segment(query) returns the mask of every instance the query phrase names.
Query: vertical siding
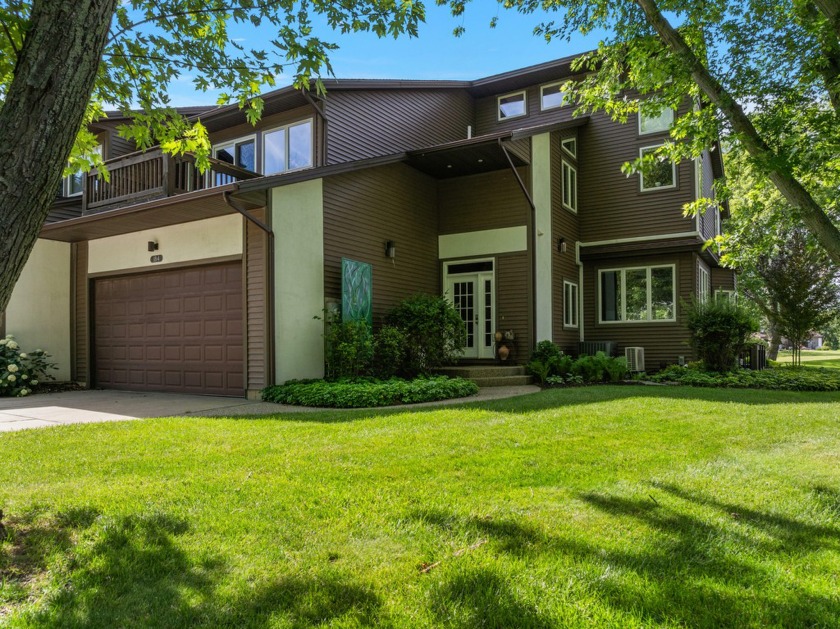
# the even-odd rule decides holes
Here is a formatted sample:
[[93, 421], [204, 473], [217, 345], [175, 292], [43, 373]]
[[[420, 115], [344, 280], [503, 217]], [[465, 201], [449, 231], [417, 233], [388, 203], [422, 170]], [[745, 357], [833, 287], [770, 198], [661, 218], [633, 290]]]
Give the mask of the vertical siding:
[[[500, 171], [439, 181], [439, 226], [441, 234], [457, 233], [518, 226], [527, 224], [530, 210], [527, 200], [514, 175], [509, 169]], [[525, 167], [517, 170], [525, 183], [530, 180], [529, 168]]]
[[524, 252], [496, 256], [496, 327], [503, 330], [513, 329], [516, 335], [516, 363], [523, 363], [528, 360], [532, 347], [532, 323], [533, 319], [531, 290], [532, 282], [532, 272], [529, 253]]
[[[663, 364], [678, 363], [678, 356], [682, 355], [689, 361], [692, 356], [692, 351], [688, 344], [689, 334], [686, 328], [686, 313], [681, 301], [690, 300], [695, 291], [696, 260], [692, 251], [673, 255], [641, 256], [586, 262], [584, 268], [585, 341], [613, 341], [617, 343], [619, 355], [624, 355], [624, 348], [632, 346], [640, 346], [645, 348], [646, 371], [658, 370]], [[677, 321], [673, 323], [598, 324], [598, 270], [604, 268], [614, 268], [655, 265], [661, 264], [676, 264], [677, 296], [676, 305]]]
[[90, 304], [88, 274], [88, 242], [73, 243], [73, 255], [74, 267], [72, 271], [73, 285], [72, 297], [73, 301], [73, 321], [71, 347], [71, 351], [73, 355], [71, 367], [72, 377], [75, 381], [90, 384], [89, 375], [89, 326]]
[[[436, 181], [405, 165], [396, 164], [328, 178], [324, 182], [324, 226], [325, 298], [339, 300], [341, 295], [341, 258], [346, 257], [373, 265], [373, 305], [375, 325], [379, 323], [386, 312], [401, 299], [418, 292], [440, 295], [439, 266], [437, 255], [437, 232]], [[396, 258], [392, 260], [384, 256], [385, 244], [389, 239], [396, 242]]]
[[343, 91], [334, 87], [327, 96], [327, 165], [425, 147], [466, 138], [468, 125], [473, 124], [473, 101], [465, 90], [457, 89], [350, 90]]
[[[270, 339], [268, 283], [267, 273], [269, 268], [268, 251], [268, 235], [256, 225], [249, 221], [245, 221], [245, 262], [244, 266], [245, 278], [246, 334], [246, 390], [256, 390], [267, 386], [269, 379], [268, 369], [271, 363], [269, 355]], [[251, 212], [255, 218], [265, 222], [266, 209]]]
[[[579, 328], [564, 328], [564, 279], [579, 285], [579, 271], [575, 259], [575, 244], [579, 237], [578, 216], [562, 206], [562, 160], [567, 160], [577, 169], [577, 161], [561, 148], [561, 140], [575, 135], [568, 132], [564, 134], [551, 133], [551, 180], [552, 234], [552, 281], [553, 341], [571, 353], [576, 352], [579, 339]], [[560, 253], [557, 244], [560, 237], [564, 238], [566, 245], [566, 253]], [[578, 157], [582, 148], [578, 142]]]

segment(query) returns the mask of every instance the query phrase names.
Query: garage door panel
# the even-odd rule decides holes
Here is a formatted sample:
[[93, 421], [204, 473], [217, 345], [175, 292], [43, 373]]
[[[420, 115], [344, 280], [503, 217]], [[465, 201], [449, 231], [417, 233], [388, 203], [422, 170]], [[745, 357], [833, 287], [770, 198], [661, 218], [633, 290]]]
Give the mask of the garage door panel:
[[94, 352], [96, 384], [103, 387], [173, 391], [229, 395], [244, 395], [243, 309], [241, 263], [236, 263], [162, 271], [126, 278], [102, 278], [94, 283]]

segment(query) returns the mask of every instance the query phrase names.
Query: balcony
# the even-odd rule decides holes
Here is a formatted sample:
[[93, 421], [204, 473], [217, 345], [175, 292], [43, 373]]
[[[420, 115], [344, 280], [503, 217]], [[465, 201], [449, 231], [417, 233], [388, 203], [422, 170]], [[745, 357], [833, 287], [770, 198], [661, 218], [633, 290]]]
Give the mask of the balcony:
[[235, 182], [260, 177], [259, 174], [214, 158], [209, 158], [210, 166], [203, 174], [195, 167], [195, 157], [190, 154], [175, 156], [164, 153], [159, 147], [145, 152], [140, 152], [107, 161], [106, 165], [110, 175], [110, 182], [100, 178], [94, 169], [86, 175], [82, 196], [82, 215], [91, 214], [149, 201], [221, 186]]

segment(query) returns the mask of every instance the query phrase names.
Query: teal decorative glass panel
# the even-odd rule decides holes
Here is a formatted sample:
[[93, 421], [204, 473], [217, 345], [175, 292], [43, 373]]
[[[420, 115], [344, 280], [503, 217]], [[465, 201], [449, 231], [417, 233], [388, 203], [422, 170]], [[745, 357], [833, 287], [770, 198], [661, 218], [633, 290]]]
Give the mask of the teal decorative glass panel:
[[372, 326], [372, 268], [370, 264], [342, 258], [342, 321], [365, 320]]

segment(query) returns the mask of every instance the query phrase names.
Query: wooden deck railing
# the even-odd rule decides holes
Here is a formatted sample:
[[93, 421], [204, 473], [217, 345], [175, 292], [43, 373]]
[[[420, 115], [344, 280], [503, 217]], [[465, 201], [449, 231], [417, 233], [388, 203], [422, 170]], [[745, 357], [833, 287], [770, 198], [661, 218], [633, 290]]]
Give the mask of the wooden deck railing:
[[101, 178], [94, 169], [87, 175], [83, 195], [83, 212], [103, 210], [214, 187], [241, 180], [259, 177], [259, 174], [210, 157], [210, 167], [203, 174], [196, 168], [194, 155], [171, 156], [158, 148], [143, 152], [135, 153], [105, 162], [110, 176], [109, 182]]

